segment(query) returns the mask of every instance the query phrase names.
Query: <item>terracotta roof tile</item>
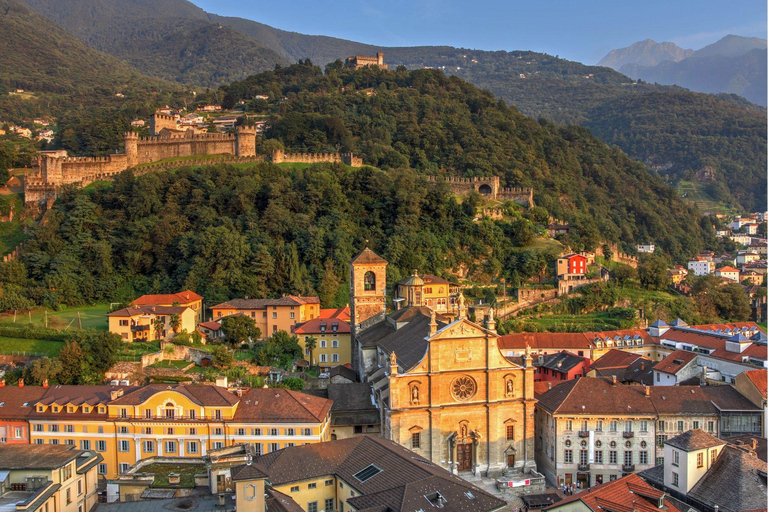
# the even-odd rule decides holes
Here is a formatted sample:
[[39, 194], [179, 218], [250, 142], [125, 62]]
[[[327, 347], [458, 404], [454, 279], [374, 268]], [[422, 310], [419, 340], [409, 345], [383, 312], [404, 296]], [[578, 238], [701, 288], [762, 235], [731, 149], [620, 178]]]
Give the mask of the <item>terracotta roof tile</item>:
[[251, 388], [241, 398], [234, 418], [234, 422], [287, 422], [312, 423], [325, 421], [332, 406], [332, 401], [322, 398], [282, 388], [267, 389], [263, 388]]
[[0, 419], [25, 419], [33, 410], [33, 405], [43, 397], [47, 389], [39, 386], [25, 386], [20, 388], [17, 386], [0, 387], [0, 415]]
[[387, 264], [388, 262], [384, 259], [371, 250], [370, 248], [366, 247], [358, 255], [351, 259], [349, 263], [353, 265], [358, 264]]
[[582, 492], [568, 497], [551, 507], [544, 509], [555, 511], [563, 506], [574, 502], [581, 501], [593, 511], [609, 510], [613, 512], [651, 512], [655, 511], [680, 512], [677, 508], [665, 500], [665, 505], [663, 509], [658, 507], [658, 497], [659, 491], [652, 487], [636, 474], [632, 474], [611, 482], [600, 484]]
[[346, 306], [342, 308], [328, 309], [321, 309], [320, 311], [319, 318], [323, 318], [328, 319], [333, 318], [337, 318], [344, 321], [349, 322], [351, 318], [350, 315], [350, 307]]
[[620, 384], [613, 384], [605, 378], [583, 377], [572, 381], [568, 381], [539, 396], [539, 406], [553, 414], [618, 414], [655, 415], [656, 411], [649, 397], [645, 396], [643, 388], [638, 386], [627, 386]]
[[[293, 332], [299, 334], [308, 334], [331, 333], [349, 334], [351, 331], [349, 323], [339, 319], [333, 318], [316, 318], [300, 324], [296, 324], [293, 328]], [[334, 324], [336, 328], [334, 331]]]
[[626, 368], [637, 359], [641, 358], [648, 359], [641, 355], [616, 349], [611, 349], [599, 358], [594, 361], [590, 366], [591, 369], [620, 368]]
[[675, 350], [654, 366], [654, 370], [673, 375], [675, 375], [697, 357], [697, 354], [689, 351], [681, 350]]
[[149, 305], [167, 305], [169, 306], [175, 303], [184, 304], [202, 300], [203, 297], [189, 290], [172, 294], [166, 294], [144, 295], [134, 300], [131, 304], [136, 306]]
[[764, 369], [757, 369], [753, 370], [749, 370], [744, 373], [755, 386], [759, 391], [762, 395], [764, 399], [768, 397], [768, 370]]
[[538, 350], [545, 349], [558, 349], [562, 350], [573, 349], [592, 349], [594, 346], [590, 339], [583, 333], [517, 333], [500, 336], [498, 339], [499, 348], [503, 350], [518, 349], [525, 349], [527, 345], [532, 349]]

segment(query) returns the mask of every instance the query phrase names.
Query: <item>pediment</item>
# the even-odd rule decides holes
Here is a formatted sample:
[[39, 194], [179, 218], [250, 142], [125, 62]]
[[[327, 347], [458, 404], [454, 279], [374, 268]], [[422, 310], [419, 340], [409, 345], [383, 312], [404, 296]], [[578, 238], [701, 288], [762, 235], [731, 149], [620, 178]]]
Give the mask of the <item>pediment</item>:
[[484, 337], [487, 336], [494, 339], [499, 336], [495, 333], [490, 331], [464, 318], [458, 319], [439, 330], [430, 340], [431, 341], [442, 339], [456, 339]]

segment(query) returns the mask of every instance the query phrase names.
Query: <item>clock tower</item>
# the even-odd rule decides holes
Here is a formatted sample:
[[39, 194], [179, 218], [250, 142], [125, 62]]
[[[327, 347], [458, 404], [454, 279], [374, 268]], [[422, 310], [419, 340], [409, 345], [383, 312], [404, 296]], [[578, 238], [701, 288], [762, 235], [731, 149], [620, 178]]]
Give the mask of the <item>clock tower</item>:
[[350, 314], [352, 349], [352, 365], [354, 370], [361, 374], [359, 351], [357, 344], [356, 336], [369, 327], [385, 319], [386, 311], [386, 268], [388, 262], [367, 247], [350, 261]]

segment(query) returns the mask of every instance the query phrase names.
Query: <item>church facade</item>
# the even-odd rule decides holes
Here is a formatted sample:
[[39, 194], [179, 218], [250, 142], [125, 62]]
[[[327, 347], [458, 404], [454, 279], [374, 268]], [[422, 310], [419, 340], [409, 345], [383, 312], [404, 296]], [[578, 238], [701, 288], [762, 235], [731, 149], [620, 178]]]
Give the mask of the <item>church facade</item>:
[[351, 314], [356, 369], [363, 380], [370, 383], [381, 415], [382, 435], [456, 473], [466, 472], [494, 475], [513, 468], [517, 470], [534, 468], [534, 369], [529, 355], [516, 361], [505, 358], [499, 349], [492, 312], [483, 326], [468, 320], [463, 295], [458, 297], [456, 310], [440, 314], [427, 307], [407, 302], [403, 307], [386, 316], [386, 261], [367, 248], [351, 262]]

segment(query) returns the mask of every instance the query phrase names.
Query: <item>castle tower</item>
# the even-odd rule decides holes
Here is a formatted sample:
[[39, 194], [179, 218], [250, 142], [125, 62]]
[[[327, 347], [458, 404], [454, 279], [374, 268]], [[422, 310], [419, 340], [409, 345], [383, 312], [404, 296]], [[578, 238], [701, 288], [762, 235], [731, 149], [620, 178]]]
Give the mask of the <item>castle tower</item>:
[[139, 136], [134, 132], [126, 132], [124, 135], [124, 141], [126, 160], [127, 166], [131, 167], [135, 166], [139, 164], [138, 157], [138, 142]]
[[350, 316], [352, 347], [352, 366], [354, 370], [360, 372], [360, 355], [355, 336], [370, 326], [380, 321], [384, 320], [386, 312], [386, 271], [387, 261], [367, 247], [350, 261]]
[[158, 135], [162, 129], [167, 128], [171, 130], [176, 130], [177, 128], [176, 117], [156, 111], [150, 118], [150, 134], [154, 136]]
[[256, 127], [240, 126], [236, 128], [236, 141], [235, 154], [239, 157], [248, 157], [256, 155]]
[[377, 64], [378, 66], [383, 68], [384, 61], [383, 60], [383, 52], [377, 52], [376, 54]]

